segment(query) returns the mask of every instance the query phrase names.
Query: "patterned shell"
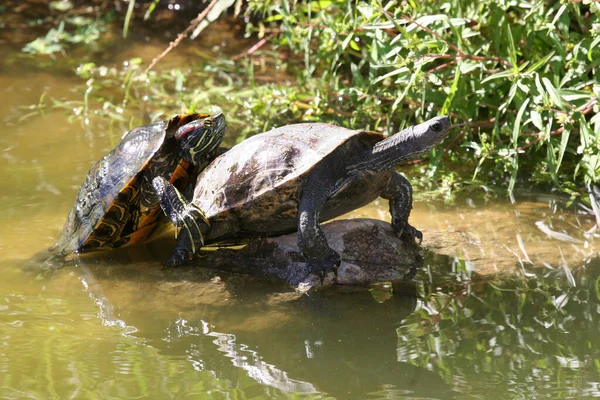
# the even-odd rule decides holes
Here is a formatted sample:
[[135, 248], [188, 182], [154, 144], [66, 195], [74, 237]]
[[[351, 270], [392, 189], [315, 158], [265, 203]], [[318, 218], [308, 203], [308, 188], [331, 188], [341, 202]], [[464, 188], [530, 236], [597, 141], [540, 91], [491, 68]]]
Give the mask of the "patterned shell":
[[256, 216], [277, 212], [282, 213], [295, 212], [296, 204], [283, 204], [294, 202], [297, 189], [302, 178], [317, 164], [348, 140], [361, 137], [373, 144], [383, 138], [380, 134], [348, 129], [323, 123], [302, 123], [282, 127], [250, 137], [216, 159], [199, 175], [194, 195], [194, 201], [203, 211], [208, 219], [226, 213], [236, 208], [245, 215], [252, 214]]
[[73, 252], [82, 252], [90, 249], [119, 247], [144, 241], [168, 226], [168, 220], [164, 217], [151, 186], [152, 177], [161, 175], [181, 190], [191, 182], [194, 167], [180, 157], [175, 141], [171, 136], [177, 128], [194, 120], [208, 116], [207, 114], [187, 114], [146, 126], [136, 128], [127, 133], [117, 147], [107, 154], [92, 167], [78, 193], [75, 203], [70, 212], [61, 237], [57, 243], [51, 250], [63, 255]]

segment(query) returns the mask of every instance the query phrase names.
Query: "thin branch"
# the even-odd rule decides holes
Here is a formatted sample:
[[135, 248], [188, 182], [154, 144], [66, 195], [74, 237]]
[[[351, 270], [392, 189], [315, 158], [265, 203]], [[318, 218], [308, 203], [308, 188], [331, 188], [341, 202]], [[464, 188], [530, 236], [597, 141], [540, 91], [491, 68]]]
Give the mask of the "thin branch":
[[451, 65], [457, 62], [457, 58], [446, 63], [440, 65], [431, 69], [432, 70], [427, 71], [428, 74], [434, 73]]
[[210, 4], [194, 19], [190, 23], [188, 27], [181, 33], [177, 37], [174, 41], [170, 42], [169, 46], [158, 56], [154, 58], [148, 67], [144, 72], [147, 73], [163, 58], [172, 50], [179, 45], [181, 41], [201, 23], [206, 17], [210, 11], [213, 7], [219, 0], [212, 0]]
[[252, 54], [263, 46], [271, 39], [276, 35], [275, 33], [271, 33], [271, 34], [265, 37], [252, 46], [252, 47], [245, 51], [231, 58], [235, 61], [244, 57]]

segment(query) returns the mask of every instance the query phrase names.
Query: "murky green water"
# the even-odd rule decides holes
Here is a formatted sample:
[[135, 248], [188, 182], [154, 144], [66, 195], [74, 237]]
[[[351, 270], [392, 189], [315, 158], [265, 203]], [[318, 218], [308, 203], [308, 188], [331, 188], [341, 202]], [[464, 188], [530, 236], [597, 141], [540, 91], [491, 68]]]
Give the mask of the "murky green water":
[[[425, 243], [431, 250], [414, 286], [397, 287], [392, 298], [380, 304], [368, 290], [335, 289], [299, 297], [284, 285], [206, 270], [163, 271], [160, 266], [173, 242], [169, 239], [126, 250], [102, 253], [55, 271], [41, 268], [46, 249], [55, 242], [81, 182], [91, 165], [114, 145], [125, 127], [102, 125], [95, 132], [78, 123], [68, 124], [66, 112], [58, 110], [20, 121], [21, 107], [36, 104], [42, 91], [56, 98], [81, 99], [69, 89], [79, 82], [47, 72], [8, 72], [0, 75], [0, 271], [0, 398], [335, 398], [339, 399], [414, 398], [575, 398], [600, 396], [600, 351], [598, 318], [600, 310], [600, 265], [594, 232], [584, 235], [594, 221], [565, 208], [554, 197], [543, 195], [521, 196], [515, 205], [498, 201], [461, 200], [455, 206], [423, 202], [416, 204], [411, 221], [425, 232]], [[349, 216], [389, 219], [384, 201], [356, 211]]]

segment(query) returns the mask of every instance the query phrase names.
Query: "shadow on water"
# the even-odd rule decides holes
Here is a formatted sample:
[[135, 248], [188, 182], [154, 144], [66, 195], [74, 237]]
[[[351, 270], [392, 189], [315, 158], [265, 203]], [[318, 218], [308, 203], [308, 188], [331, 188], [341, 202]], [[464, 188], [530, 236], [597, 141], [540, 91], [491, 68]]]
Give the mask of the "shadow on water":
[[339, 398], [355, 398], [401, 396], [428, 398], [451, 398], [453, 393], [449, 386], [433, 372], [407, 362], [398, 362], [398, 337], [396, 331], [418, 305], [415, 285], [409, 282], [394, 284], [394, 295], [382, 303], [377, 302], [367, 288], [336, 288], [304, 294], [296, 293], [285, 284], [238, 274], [228, 274], [214, 270], [191, 268], [165, 270], [155, 261], [131, 261], [132, 252], [118, 251], [105, 256], [80, 257], [73, 261], [73, 266], [60, 270], [47, 270], [44, 279], [55, 279], [68, 271], [75, 273], [98, 308], [98, 315], [104, 326], [118, 327], [123, 334], [138, 338], [168, 358], [184, 358], [192, 369], [207, 371], [237, 386], [250, 377], [268, 393], [272, 389], [281, 394], [292, 393]]

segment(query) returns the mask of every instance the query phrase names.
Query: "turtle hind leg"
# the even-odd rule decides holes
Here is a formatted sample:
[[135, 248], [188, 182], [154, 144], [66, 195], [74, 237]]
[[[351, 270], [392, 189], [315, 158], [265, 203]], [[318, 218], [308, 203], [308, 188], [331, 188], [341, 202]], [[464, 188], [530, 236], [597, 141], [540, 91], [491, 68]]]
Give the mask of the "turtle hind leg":
[[181, 265], [192, 259], [194, 255], [204, 244], [204, 238], [210, 229], [210, 225], [200, 208], [193, 203], [188, 202], [179, 191], [164, 178], [159, 176], [153, 179], [153, 186], [159, 201], [161, 207], [166, 216], [171, 220], [179, 234], [177, 245], [173, 253], [167, 262], [165, 267], [173, 267]]
[[386, 188], [382, 191], [381, 196], [389, 201], [389, 208], [392, 219], [392, 226], [396, 235], [405, 241], [412, 244], [421, 243], [423, 237], [421, 232], [408, 223], [409, 216], [412, 208], [412, 187], [407, 179], [400, 174], [394, 171]]

